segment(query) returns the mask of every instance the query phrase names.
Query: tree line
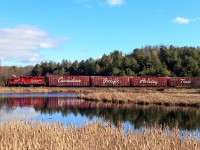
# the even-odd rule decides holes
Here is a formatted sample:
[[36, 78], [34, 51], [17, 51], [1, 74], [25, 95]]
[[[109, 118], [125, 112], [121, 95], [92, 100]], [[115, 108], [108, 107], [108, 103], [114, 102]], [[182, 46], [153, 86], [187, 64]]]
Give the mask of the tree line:
[[0, 66], [0, 86], [2, 86], [6, 85], [6, 81], [12, 77], [12, 75], [18, 75], [29, 76], [31, 75], [33, 70], [33, 66], [18, 67], [16, 66]]
[[17, 75], [30, 76], [36, 76], [40, 75], [44, 76], [51, 75], [83, 75], [94, 76], [98, 75], [105, 76], [153, 76], [186, 77], [191, 77], [200, 76], [200, 47], [176, 47], [172, 46], [146, 46], [142, 48], [138, 48], [134, 49], [131, 53], [125, 54], [121, 51], [115, 50], [109, 54], [104, 54], [101, 58], [97, 59], [89, 58], [85, 60], [78, 61], [76, 60], [72, 62], [64, 59], [60, 62], [48, 61], [50, 62], [44, 61], [34, 66], [16, 67], [18, 66], [0, 66], [0, 85], [5, 85], [7, 79], [11, 78], [13, 74]]
[[104, 54], [101, 58], [97, 59], [90, 58], [86, 60], [76, 61], [72, 62], [68, 60], [64, 60], [60, 63], [55, 62], [51, 61], [47, 62], [47, 61], [35, 65], [32, 71], [31, 75], [35, 76], [38, 75], [86, 75], [93, 76], [97, 75], [106, 76], [164, 76], [191, 77], [200, 75], [200, 48], [190, 47], [175, 47], [171, 45], [170, 47], [164, 46], [145, 46], [144, 48], [140, 48], [135, 49], [129, 54], [123, 54], [120, 50], [115, 50], [108, 55]]

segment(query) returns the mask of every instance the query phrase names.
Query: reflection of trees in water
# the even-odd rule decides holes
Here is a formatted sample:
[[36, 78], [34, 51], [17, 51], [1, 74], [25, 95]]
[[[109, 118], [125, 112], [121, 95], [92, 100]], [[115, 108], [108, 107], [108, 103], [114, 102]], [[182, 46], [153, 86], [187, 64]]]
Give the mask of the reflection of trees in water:
[[70, 114], [85, 116], [91, 119], [95, 117], [100, 117], [117, 125], [119, 121], [123, 122], [127, 121], [134, 125], [136, 129], [142, 126], [153, 126], [156, 124], [166, 125], [170, 127], [174, 127], [174, 126], [178, 125], [180, 129], [188, 129], [188, 130], [200, 128], [200, 110], [196, 109], [179, 108], [181, 109], [166, 107], [153, 107], [130, 105], [120, 105], [109, 103], [100, 103], [81, 101], [71, 98], [54, 98], [45, 97], [41, 98], [0, 98], [0, 109], [3, 108], [8, 112], [17, 107], [32, 106], [34, 107], [36, 111], [40, 112], [42, 114], [48, 114], [52, 115], [56, 113], [62, 113], [62, 117], [66, 117]]
[[94, 117], [101, 117], [107, 121], [109, 121], [116, 125], [117, 125], [119, 121], [123, 122], [128, 121], [136, 127], [134, 128], [138, 128], [142, 126], [153, 126], [156, 124], [166, 125], [170, 127], [171, 128], [175, 127], [177, 124], [180, 129], [196, 130], [194, 129], [200, 128], [200, 112], [196, 109], [168, 109], [157, 107], [151, 107], [147, 108], [139, 107], [126, 107], [115, 106], [111, 107], [102, 107], [74, 108], [49, 108], [45, 107], [41, 108], [35, 108], [36, 110], [41, 112], [41, 114], [52, 114], [56, 113], [61, 112], [64, 117], [68, 116], [71, 113], [75, 115], [75, 116], [79, 114], [82, 116], [86, 116], [91, 119]]
[[1, 108], [6, 104], [6, 100], [1, 98], [0, 99], [0, 108]]
[[3, 108], [6, 112], [10, 113], [8, 112], [12, 111], [12, 108], [8, 106], [8, 98], [0, 98], [0, 109], [2, 109]]

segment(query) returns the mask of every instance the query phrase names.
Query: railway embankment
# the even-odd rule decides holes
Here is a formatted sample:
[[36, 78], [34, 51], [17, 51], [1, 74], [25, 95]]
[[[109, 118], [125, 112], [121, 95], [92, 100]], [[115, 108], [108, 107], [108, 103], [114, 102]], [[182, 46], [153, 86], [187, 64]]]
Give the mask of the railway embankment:
[[58, 87], [0, 87], [0, 93], [52, 93], [67, 92], [78, 92], [81, 90], [78, 88], [74, 88]]

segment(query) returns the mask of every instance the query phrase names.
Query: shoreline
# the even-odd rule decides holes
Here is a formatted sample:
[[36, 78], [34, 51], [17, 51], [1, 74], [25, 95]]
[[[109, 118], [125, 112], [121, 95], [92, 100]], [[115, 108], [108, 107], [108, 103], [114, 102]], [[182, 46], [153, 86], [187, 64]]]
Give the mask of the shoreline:
[[114, 92], [116, 93], [110, 92], [100, 92], [85, 94], [81, 94], [79, 98], [84, 100], [91, 101], [96, 101], [96, 102], [100, 101], [113, 103], [126, 104], [148, 105], [166, 106], [170, 106], [189, 107], [195, 107], [199, 108], [200, 106], [200, 93], [199, 89], [177, 89], [173, 88], [175, 89], [168, 89], [163, 91], [153, 90], [148, 90], [141, 92], [142, 91], [130, 93], [128, 92]]
[[123, 87], [112, 88], [110, 87], [0, 87], [0, 93], [62, 93], [64, 92], [79, 93], [79, 97], [77, 98], [82, 99], [88, 101], [107, 102], [109, 103], [128, 104], [149, 105], [168, 106], [193, 107], [195, 107], [199, 108], [200, 106], [200, 89], [188, 88], [167, 88], [163, 89], [148, 87], [150, 88], [144, 87], [129, 88]]

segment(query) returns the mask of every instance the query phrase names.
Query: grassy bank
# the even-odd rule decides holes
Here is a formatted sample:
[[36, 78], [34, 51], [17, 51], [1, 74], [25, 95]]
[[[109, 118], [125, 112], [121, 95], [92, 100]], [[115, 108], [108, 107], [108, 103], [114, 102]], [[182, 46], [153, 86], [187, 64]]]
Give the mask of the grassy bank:
[[101, 101], [117, 103], [126, 103], [145, 104], [149, 104], [168, 105], [191, 105], [191, 106], [195, 105], [200, 106], [200, 94], [183, 94], [177, 93], [179, 94], [165, 93], [91, 93], [93, 94], [82, 95], [81, 98], [85, 100], [97, 101]]
[[81, 149], [84, 150], [89, 150], [112, 149], [128, 150], [137, 149], [164, 149], [168, 150], [175, 149], [180, 149], [185, 150], [192, 149], [196, 150], [200, 148], [200, 143], [197, 139], [188, 137], [188, 136], [181, 140], [179, 135], [179, 131], [175, 128], [169, 135], [163, 134], [167, 128], [163, 129], [160, 127], [156, 127], [153, 129], [144, 129], [141, 135], [138, 131], [132, 132], [128, 132], [128, 134], [124, 136], [124, 130], [122, 126], [115, 129], [110, 125], [102, 125], [101, 123], [97, 123], [89, 124], [79, 128], [72, 126], [63, 127], [61, 124], [51, 124], [40, 123], [34, 124], [35, 123], [18, 122], [13, 121], [9, 123], [0, 124], [0, 149], [12, 149], [16, 150], [27, 149], [52, 149], [56, 150], [60, 149], [77, 150]]
[[58, 87], [0, 87], [0, 93], [51, 93], [66, 92], [80, 92], [81, 89], [79, 88], [74, 88]]
[[[153, 93], [158, 92], [160, 93], [158, 88], [152, 88], [154, 87], [147, 88], [143, 87], [141, 88], [137, 87], [124, 88], [116, 87], [110, 88], [112, 87], [0, 87], [0, 93], [41, 93], [64, 92], [70, 92], [89, 93], [110, 93], [119, 93], [117, 92], [126, 93], [141, 93], [145, 94], [146, 93]], [[199, 93], [200, 95], [200, 89], [182, 88], [167, 88], [162, 92], [167, 93], [183, 93], [190, 94]]]
[[163, 91], [159, 91], [154, 88], [144, 89], [141, 89], [143, 88], [133, 91], [128, 90], [124, 92], [122, 91], [109, 91], [109, 90], [105, 92], [104, 91], [98, 92], [93, 93], [81, 94], [80, 98], [85, 100], [94, 101], [100, 101], [116, 103], [122, 103], [143, 104], [147, 105], [151, 104], [156, 105], [177, 106], [185, 106], [200, 107], [200, 90], [196, 89], [174, 89], [176, 88], [170, 89], [166, 89]]

